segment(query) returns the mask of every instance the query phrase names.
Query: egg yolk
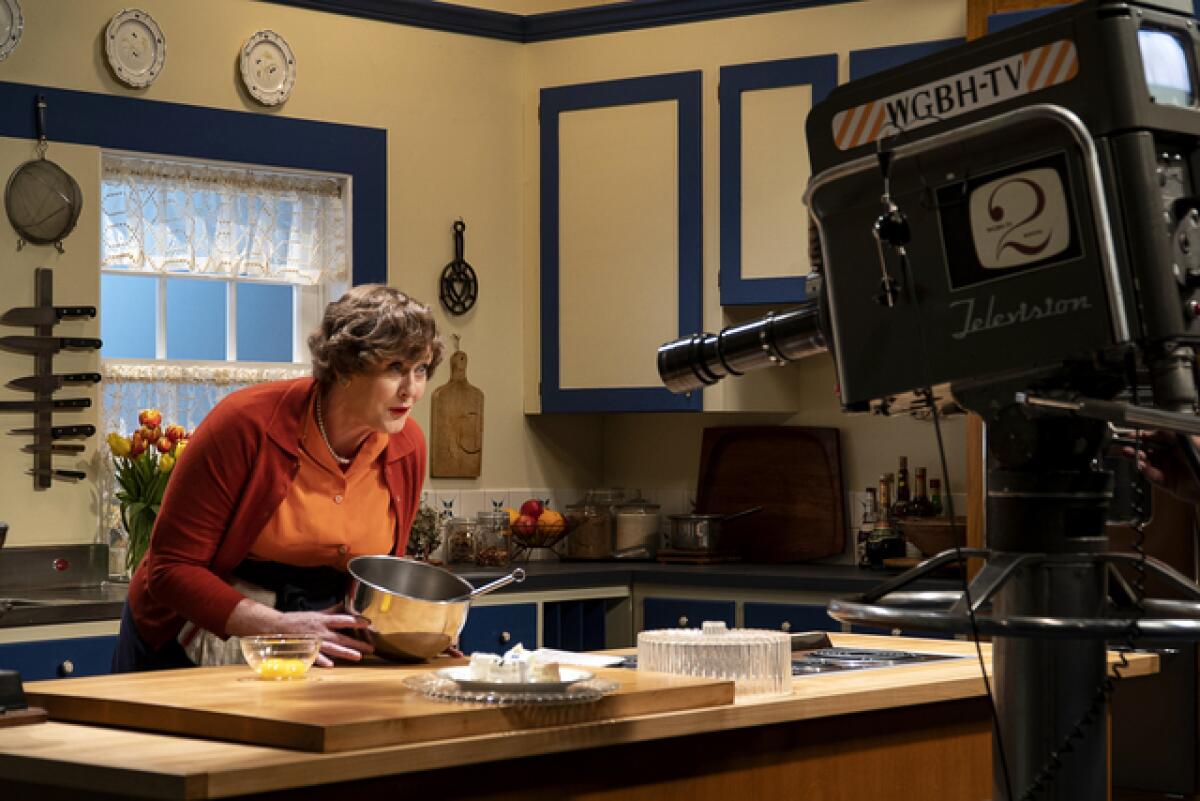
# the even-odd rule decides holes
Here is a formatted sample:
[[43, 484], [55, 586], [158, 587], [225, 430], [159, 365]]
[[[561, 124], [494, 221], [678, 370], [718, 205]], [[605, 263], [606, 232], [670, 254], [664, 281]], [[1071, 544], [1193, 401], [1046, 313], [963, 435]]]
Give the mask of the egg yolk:
[[266, 658], [259, 664], [258, 671], [260, 678], [269, 679], [285, 679], [298, 678], [304, 676], [307, 670], [307, 666], [304, 660], [293, 658]]

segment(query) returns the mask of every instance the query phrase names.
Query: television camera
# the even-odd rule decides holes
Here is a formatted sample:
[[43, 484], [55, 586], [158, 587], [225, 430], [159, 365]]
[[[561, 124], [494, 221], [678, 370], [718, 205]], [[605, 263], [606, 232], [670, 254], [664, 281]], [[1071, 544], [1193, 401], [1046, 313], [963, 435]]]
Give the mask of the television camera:
[[[986, 427], [986, 548], [947, 551], [856, 599], [831, 603], [830, 613], [839, 620], [889, 627], [993, 636], [997, 718], [994, 798], [1102, 799], [1106, 797], [1106, 642], [1200, 640], [1200, 586], [1149, 556], [1109, 552], [1104, 526], [1114, 481], [1100, 460], [1117, 426], [1173, 431], [1200, 482], [1200, 460], [1190, 435], [1199, 433], [1195, 353], [1200, 331], [1200, 39], [1190, 0], [1087, 0], [1016, 27], [836, 89], [808, 115], [807, 130], [813, 178], [808, 189], [818, 300], [791, 311], [665, 344], [658, 352], [659, 373], [670, 390], [686, 393], [753, 369], [782, 364], [828, 350], [834, 358], [841, 402], [846, 410], [896, 413], [952, 403], [982, 416]], [[983, 557], [985, 566], [961, 592], [906, 592], [912, 581], [964, 556]], [[1142, 577], [1156, 574], [1189, 601], [1145, 598]]]

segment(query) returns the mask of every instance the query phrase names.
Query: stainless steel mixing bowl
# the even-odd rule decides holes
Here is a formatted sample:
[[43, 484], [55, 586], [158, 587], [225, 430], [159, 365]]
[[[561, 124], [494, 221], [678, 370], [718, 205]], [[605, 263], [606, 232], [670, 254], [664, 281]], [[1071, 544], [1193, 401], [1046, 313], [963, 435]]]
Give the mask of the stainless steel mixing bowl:
[[476, 589], [469, 582], [449, 571], [425, 562], [390, 556], [361, 556], [350, 560], [348, 567], [351, 578], [345, 604], [347, 610], [368, 619], [371, 623], [364, 636], [383, 657], [404, 661], [429, 659], [441, 653], [457, 639], [466, 621], [471, 599], [512, 583], [524, 581], [525, 571], [519, 568], [495, 581]]

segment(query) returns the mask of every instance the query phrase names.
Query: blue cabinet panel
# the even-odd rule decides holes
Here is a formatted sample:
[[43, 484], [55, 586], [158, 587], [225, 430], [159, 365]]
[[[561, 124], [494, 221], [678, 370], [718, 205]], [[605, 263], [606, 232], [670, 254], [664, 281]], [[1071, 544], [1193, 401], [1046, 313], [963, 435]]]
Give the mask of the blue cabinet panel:
[[117, 639], [115, 635], [73, 638], [0, 645], [0, 669], [17, 670], [25, 681], [109, 674]]
[[[720, 300], [722, 305], [794, 303], [809, 300], [804, 276], [767, 278], [744, 278], [742, 272], [742, 94], [749, 91], [804, 85], [811, 86], [811, 100], [814, 105], [825, 99], [837, 82], [838, 61], [835, 54], [721, 67], [720, 72], [720, 254], [719, 277]], [[797, 225], [805, 225], [805, 220], [798, 220]], [[797, 130], [797, 141], [803, 133]]]
[[559, 116], [565, 112], [659, 101], [676, 101], [678, 109], [678, 286], [677, 311], [680, 337], [689, 335], [702, 328], [702, 224], [701, 71], [685, 72], [542, 89], [540, 107], [540, 199], [541, 235], [540, 248], [541, 406], [543, 412], [595, 412], [698, 411], [703, 408], [700, 391], [679, 397], [663, 387], [563, 388], [560, 383], [559, 335], [562, 324], [559, 293], [560, 281], [560, 187]]
[[820, 630], [827, 631], [841, 631], [841, 624], [829, 616], [826, 607], [821, 604], [789, 604], [746, 602], [743, 607], [744, 627], [789, 631], [794, 632]]
[[542, 643], [544, 647], [575, 651], [601, 650], [606, 647], [605, 611], [607, 602], [603, 599], [589, 599], [574, 601], [550, 602], [543, 604], [543, 620]]
[[724, 621], [729, 628], [734, 627], [735, 611], [735, 601], [716, 601], [662, 598], [645, 598], [643, 610], [643, 630], [649, 630], [671, 628], [700, 628], [704, 621]]
[[472, 607], [460, 638], [459, 648], [467, 654], [477, 651], [501, 653], [520, 643], [528, 650], [534, 650], [537, 646], [537, 608], [533, 602], [495, 606]]

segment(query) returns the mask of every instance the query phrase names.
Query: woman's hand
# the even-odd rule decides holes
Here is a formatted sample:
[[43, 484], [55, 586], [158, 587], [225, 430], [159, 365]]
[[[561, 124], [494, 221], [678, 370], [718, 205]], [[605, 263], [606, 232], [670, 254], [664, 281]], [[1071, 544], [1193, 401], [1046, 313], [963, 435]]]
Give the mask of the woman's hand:
[[321, 650], [315, 663], [322, 667], [333, 667], [332, 657], [359, 662], [365, 654], [373, 653], [374, 647], [369, 643], [350, 636], [342, 631], [367, 629], [371, 623], [364, 618], [345, 613], [340, 606], [323, 611], [301, 612], [281, 612], [246, 598], [238, 604], [229, 618], [225, 628], [229, 634], [240, 636], [259, 634], [316, 634], [321, 640]]

